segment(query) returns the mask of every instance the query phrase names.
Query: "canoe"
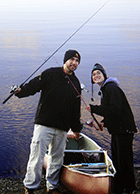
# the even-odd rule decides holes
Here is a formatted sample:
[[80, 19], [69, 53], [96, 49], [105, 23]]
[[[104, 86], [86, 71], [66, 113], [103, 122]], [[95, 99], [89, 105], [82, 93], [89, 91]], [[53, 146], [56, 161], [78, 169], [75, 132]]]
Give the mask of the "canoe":
[[[70, 191], [76, 194], [102, 194], [100, 193], [107, 194], [112, 193], [113, 183], [113, 178], [116, 172], [116, 171], [113, 165], [112, 161], [107, 154], [107, 152], [100, 147], [96, 142], [82, 133], [80, 133], [80, 138], [77, 140], [73, 139], [72, 135], [68, 135], [67, 144], [65, 151], [64, 159], [64, 163], [61, 172], [60, 180], [62, 185], [63, 185]], [[47, 153], [44, 159], [44, 168], [47, 168]]]

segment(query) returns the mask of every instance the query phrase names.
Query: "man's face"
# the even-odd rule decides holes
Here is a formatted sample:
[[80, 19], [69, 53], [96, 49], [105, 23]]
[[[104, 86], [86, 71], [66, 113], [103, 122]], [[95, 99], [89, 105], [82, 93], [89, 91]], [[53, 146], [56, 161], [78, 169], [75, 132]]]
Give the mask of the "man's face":
[[77, 68], [79, 64], [79, 59], [77, 57], [73, 57], [71, 58], [65, 62], [64, 67], [65, 72], [68, 74], [72, 74]]

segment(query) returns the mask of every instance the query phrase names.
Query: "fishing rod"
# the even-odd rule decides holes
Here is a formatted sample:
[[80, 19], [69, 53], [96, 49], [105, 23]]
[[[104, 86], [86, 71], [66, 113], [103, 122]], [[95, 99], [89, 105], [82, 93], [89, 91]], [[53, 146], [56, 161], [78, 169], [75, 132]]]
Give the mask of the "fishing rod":
[[[74, 35], [84, 26], [98, 13], [109, 1], [109, 0], [103, 4], [94, 14], [81, 25], [70, 37], [69, 35], [69, 38], [64, 41], [50, 56], [35, 70], [22, 84], [21, 83], [19, 87], [22, 87], [35, 73], [48, 61], [49, 61], [50, 58], [55, 55], [56, 52], [57, 54], [58, 50], [60, 50]], [[4, 105], [14, 94], [16, 89], [15, 90], [11, 90], [10, 93], [11, 93], [3, 102]]]

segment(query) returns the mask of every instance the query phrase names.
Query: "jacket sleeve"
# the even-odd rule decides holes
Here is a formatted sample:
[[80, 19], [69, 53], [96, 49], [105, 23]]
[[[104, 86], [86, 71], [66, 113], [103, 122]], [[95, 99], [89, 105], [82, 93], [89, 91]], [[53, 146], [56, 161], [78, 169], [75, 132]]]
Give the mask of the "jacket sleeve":
[[21, 87], [21, 91], [15, 95], [19, 98], [26, 97], [27, 97], [31, 95], [33, 95], [41, 90], [41, 75], [34, 78], [35, 79], [30, 80], [30, 82], [25, 84], [25, 85]]
[[103, 90], [103, 97], [101, 101], [101, 105], [90, 105], [91, 109], [91, 112], [97, 114], [101, 116], [108, 116], [119, 115], [121, 112], [122, 100], [120, 91], [119, 87], [115, 84], [110, 84], [112, 83], [109, 84], [108, 83], [106, 87], [104, 92]]
[[80, 132], [81, 131], [83, 126], [80, 120], [80, 115], [81, 117], [80, 112], [80, 106], [79, 108], [78, 106], [76, 110], [76, 105], [73, 111], [72, 121], [71, 126], [71, 130], [74, 132]]
[[[74, 105], [73, 106], [73, 112], [72, 119], [71, 128], [73, 132], [79, 132], [81, 131], [83, 126], [80, 120], [81, 114], [81, 110], [80, 112], [81, 108], [81, 99], [79, 95], [77, 94]], [[78, 90], [81, 96], [81, 90], [80, 83], [78, 87], [77, 85]]]

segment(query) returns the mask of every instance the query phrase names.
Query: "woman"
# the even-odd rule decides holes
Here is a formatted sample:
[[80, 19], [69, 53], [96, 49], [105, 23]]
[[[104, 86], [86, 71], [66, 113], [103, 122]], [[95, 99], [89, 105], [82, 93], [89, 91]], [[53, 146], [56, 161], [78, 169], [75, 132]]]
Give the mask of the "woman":
[[95, 64], [91, 73], [91, 80], [92, 84], [97, 84], [100, 86], [100, 90], [99, 94], [101, 95], [101, 105], [91, 105], [87, 108], [91, 113], [95, 113], [105, 118], [101, 122], [102, 126], [106, 127], [111, 135], [111, 140], [112, 160], [116, 170], [114, 185], [114, 194], [120, 194], [124, 192], [131, 193], [136, 190], [134, 173], [133, 162], [133, 155], [132, 144], [134, 135], [137, 131], [136, 126], [134, 120], [133, 114], [130, 107], [125, 95], [121, 88], [119, 87], [119, 83], [116, 78], [111, 78], [113, 77], [108, 78], [105, 70], [99, 63]]

